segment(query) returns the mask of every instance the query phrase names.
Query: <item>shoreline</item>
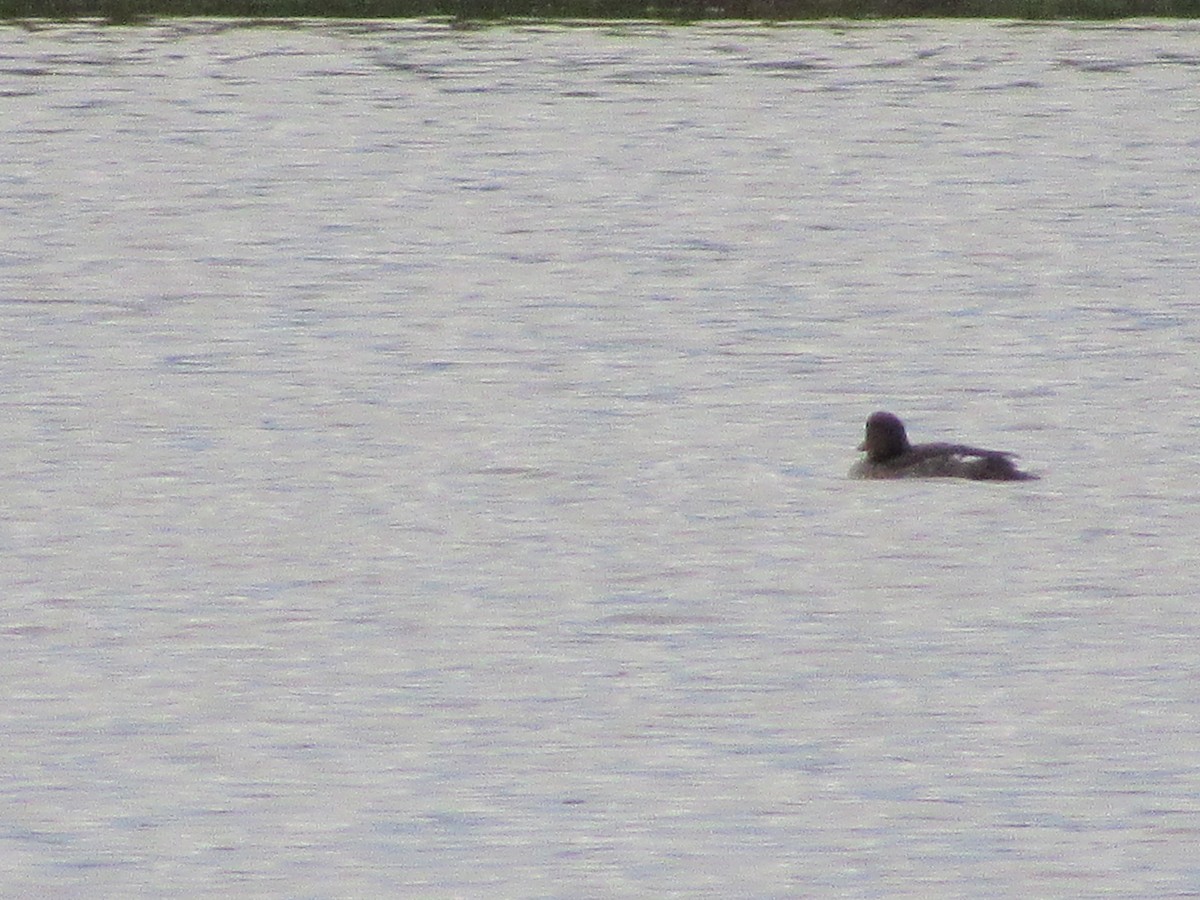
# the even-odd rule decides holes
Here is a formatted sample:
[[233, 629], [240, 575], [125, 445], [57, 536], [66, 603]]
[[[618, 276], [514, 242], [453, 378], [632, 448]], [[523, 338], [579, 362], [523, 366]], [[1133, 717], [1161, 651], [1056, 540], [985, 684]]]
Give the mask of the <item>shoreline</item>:
[[0, 21], [10, 24], [39, 20], [66, 21], [88, 19], [117, 24], [128, 24], [164, 18], [222, 18], [254, 20], [329, 19], [373, 20], [406, 19], [445, 19], [450, 24], [504, 24], [515, 20], [604, 22], [638, 20], [674, 23], [736, 21], [771, 23], [913, 19], [993, 19], [1039, 22], [1062, 21], [1113, 21], [1133, 18], [1200, 19], [1200, 0], [905, 0], [650, 0], [416, 0], [0, 0]]

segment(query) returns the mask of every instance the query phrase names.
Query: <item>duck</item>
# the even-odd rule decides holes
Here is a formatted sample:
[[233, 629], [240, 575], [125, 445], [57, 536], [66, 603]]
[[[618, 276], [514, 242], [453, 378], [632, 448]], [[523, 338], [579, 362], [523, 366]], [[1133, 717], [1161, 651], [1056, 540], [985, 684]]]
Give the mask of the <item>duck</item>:
[[942, 443], [910, 444], [905, 427], [900, 418], [890, 412], [878, 411], [867, 418], [865, 438], [858, 449], [867, 455], [851, 469], [850, 477], [867, 479], [927, 477], [954, 477], [975, 480], [1002, 481], [1036, 480], [1040, 476], [1019, 470], [1012, 461], [1016, 454], [958, 444]]

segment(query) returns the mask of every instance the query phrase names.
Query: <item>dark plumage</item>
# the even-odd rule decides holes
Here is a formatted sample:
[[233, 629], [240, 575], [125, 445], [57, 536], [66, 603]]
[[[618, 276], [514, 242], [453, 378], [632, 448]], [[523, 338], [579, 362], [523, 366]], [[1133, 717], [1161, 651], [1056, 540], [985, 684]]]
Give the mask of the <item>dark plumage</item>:
[[865, 439], [858, 449], [866, 452], [866, 458], [854, 466], [850, 476], [860, 478], [955, 477], [977, 480], [1033, 480], [1038, 476], [1018, 470], [1012, 461], [1015, 454], [949, 443], [910, 444], [903, 423], [895, 414], [880, 411], [872, 414], [867, 420]]

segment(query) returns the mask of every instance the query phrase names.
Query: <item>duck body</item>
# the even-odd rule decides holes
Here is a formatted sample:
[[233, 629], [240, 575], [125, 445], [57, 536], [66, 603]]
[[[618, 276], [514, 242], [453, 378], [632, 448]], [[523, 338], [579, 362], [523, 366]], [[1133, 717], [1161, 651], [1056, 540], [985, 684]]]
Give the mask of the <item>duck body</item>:
[[942, 443], [910, 444], [903, 423], [893, 414], [881, 411], [873, 414], [867, 419], [865, 439], [858, 449], [866, 452], [867, 456], [851, 469], [851, 477], [869, 479], [947, 477], [999, 481], [1035, 480], [1038, 476], [1019, 470], [1013, 462], [1015, 454], [959, 444]]

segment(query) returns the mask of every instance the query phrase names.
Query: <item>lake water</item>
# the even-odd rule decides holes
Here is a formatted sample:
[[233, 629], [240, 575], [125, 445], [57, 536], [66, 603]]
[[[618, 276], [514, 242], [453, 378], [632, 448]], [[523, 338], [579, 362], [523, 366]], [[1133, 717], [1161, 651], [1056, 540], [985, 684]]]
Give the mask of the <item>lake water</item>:
[[[0, 29], [0, 638], [0, 893], [6, 896], [555, 897], [1162, 897], [1200, 894], [1200, 406], [1200, 25], [1150, 21], [1100, 26], [928, 22], [803, 27], [615, 25], [454, 30], [435, 23], [305, 23], [243, 29], [212, 20], [128, 28], [70, 25]], [[956, 440], [1016, 451], [1040, 482], [848, 481], [866, 415], [881, 407], [903, 416], [915, 440]]]

